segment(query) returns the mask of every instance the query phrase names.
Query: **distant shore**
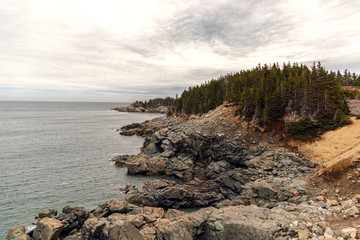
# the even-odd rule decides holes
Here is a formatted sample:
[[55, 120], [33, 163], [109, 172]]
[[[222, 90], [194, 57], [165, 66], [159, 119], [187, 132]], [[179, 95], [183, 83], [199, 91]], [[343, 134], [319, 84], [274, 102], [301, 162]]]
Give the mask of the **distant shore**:
[[115, 110], [121, 112], [137, 112], [154, 113], [164, 113], [164, 114], [168, 112], [169, 111], [169, 107], [164, 106], [160, 106], [153, 108], [136, 107], [129, 105], [131, 106], [125, 106], [115, 107], [110, 110]]

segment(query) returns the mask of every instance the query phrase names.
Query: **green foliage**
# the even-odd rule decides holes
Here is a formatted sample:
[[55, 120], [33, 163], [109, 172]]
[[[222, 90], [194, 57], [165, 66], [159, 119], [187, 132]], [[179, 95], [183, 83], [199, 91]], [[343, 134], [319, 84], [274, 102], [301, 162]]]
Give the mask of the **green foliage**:
[[341, 91], [344, 96], [348, 99], [359, 99], [360, 97], [360, 92], [356, 90], [352, 90], [342, 89]]
[[287, 131], [291, 137], [298, 139], [304, 139], [308, 136], [313, 137], [317, 137], [320, 135], [320, 131], [321, 129], [320, 124], [317, 123], [313, 121], [308, 117], [306, 118], [296, 122], [291, 123], [287, 130]]
[[208, 82], [199, 86], [191, 87], [183, 92], [180, 98], [175, 101], [175, 111], [190, 114], [201, 114], [213, 109], [222, 104], [224, 100], [239, 103], [238, 113], [246, 119], [265, 126], [270, 126], [281, 120], [285, 114], [295, 114], [304, 118], [310, 117], [318, 124], [323, 125], [323, 129], [332, 129], [338, 125], [335, 114], [339, 108], [345, 115], [349, 113], [349, 109], [345, 100], [347, 93], [341, 90], [341, 83], [342, 75], [327, 71], [318, 63], [309, 68], [305, 65], [293, 64], [288, 63], [280, 67], [278, 64], [259, 66], [250, 70], [243, 70], [237, 73], [233, 73]]
[[282, 120], [284, 116], [289, 115], [300, 116], [302, 120], [289, 126], [288, 130], [291, 135], [298, 137], [302, 135], [317, 136], [324, 131], [338, 127], [346, 122], [346, 116], [350, 112], [345, 98], [356, 94], [341, 90], [341, 85], [354, 83], [360, 79], [355, 74], [345, 71], [344, 75], [326, 71], [320, 63], [314, 64], [309, 68], [305, 65], [287, 63], [280, 67], [279, 64], [256, 66], [255, 68], [225, 75], [200, 85], [191, 87], [184, 91], [179, 98], [153, 99], [146, 102], [135, 103], [147, 107], [160, 105], [171, 106], [174, 113], [197, 114], [202, 114], [214, 109], [225, 101], [234, 102], [239, 104], [238, 114], [248, 120], [264, 126], [271, 126]]
[[161, 106], [173, 106], [174, 104], [175, 99], [170, 97], [165, 97], [167, 98], [157, 98], [151, 99], [147, 101], [143, 102], [144, 101], [135, 101], [135, 102], [131, 104], [131, 106], [138, 107], [149, 108], [155, 108]]

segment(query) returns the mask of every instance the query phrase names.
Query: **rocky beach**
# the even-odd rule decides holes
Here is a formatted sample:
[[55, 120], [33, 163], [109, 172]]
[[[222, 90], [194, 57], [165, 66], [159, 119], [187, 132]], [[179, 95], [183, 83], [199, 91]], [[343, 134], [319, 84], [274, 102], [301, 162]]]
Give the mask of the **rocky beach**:
[[[106, 200], [96, 208], [89, 211], [83, 208], [66, 206], [59, 215], [56, 209], [50, 209], [40, 212], [31, 226], [20, 226], [10, 229], [6, 239], [32, 239], [36, 240], [53, 239], [75, 240], [96, 239], [260, 239], [360, 239], [359, 194], [344, 194], [340, 186], [325, 188], [327, 179], [317, 177], [319, 167], [317, 161], [307, 158], [300, 152], [278, 131], [267, 132], [263, 129], [243, 120], [236, 115], [237, 106], [233, 104], [224, 104], [214, 110], [200, 116], [178, 116], [159, 118], [150, 121], [123, 126], [120, 134], [128, 136], [137, 134], [146, 138], [139, 155], [120, 155], [114, 159], [116, 167], [127, 167], [128, 174], [164, 176], [163, 178], [144, 183], [139, 186], [127, 185], [122, 190], [126, 192], [125, 199]], [[354, 172], [352, 179], [358, 181], [360, 170], [356, 164], [350, 168]]]

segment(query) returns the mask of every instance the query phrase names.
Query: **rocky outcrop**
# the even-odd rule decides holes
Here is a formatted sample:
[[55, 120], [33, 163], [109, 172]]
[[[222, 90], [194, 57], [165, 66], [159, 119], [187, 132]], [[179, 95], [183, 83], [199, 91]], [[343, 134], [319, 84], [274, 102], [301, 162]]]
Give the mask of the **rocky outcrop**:
[[31, 240], [30, 236], [26, 234], [25, 230], [25, 226], [16, 226], [18, 227], [14, 227], [9, 230], [7, 236], [6, 235], [6, 240]]
[[66, 235], [71, 232], [78, 229], [78, 228], [82, 226], [82, 225], [89, 216], [89, 212], [83, 208], [66, 206], [65, 208], [64, 206], [62, 213], [58, 215], [58, 216], [54, 218], [58, 220], [63, 224], [62, 232], [61, 233], [62, 235]]
[[113, 108], [110, 110], [115, 110], [121, 112], [139, 112], [156, 113], [166, 113], [168, 112], [170, 108], [166, 106], [160, 106], [153, 108], [147, 108], [134, 106], [130, 105], [131, 106], [122, 106]]
[[46, 218], [41, 219], [37, 225], [37, 227], [35, 230], [33, 234], [33, 240], [55, 240], [59, 238], [61, 232], [64, 228], [64, 224], [60, 221], [56, 219], [52, 218], [44, 217]]
[[138, 188], [136, 186], [132, 186], [126, 193], [126, 200], [132, 203], [145, 206], [158, 206], [168, 208], [200, 207], [211, 205], [224, 199], [224, 197], [209, 181], [192, 181], [185, 184], [177, 184], [173, 181], [161, 180], [156, 180], [154, 181], [143, 184]]

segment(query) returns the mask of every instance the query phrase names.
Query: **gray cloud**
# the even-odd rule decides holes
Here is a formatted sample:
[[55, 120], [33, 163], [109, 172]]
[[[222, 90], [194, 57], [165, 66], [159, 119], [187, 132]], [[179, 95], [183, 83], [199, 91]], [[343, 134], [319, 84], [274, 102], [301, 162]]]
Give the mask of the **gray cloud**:
[[[284, 62], [290, 61], [304, 62], [322, 61], [329, 70], [346, 69], [359, 72], [358, 60], [360, 56], [360, 30], [356, 25], [359, 20], [360, 2], [354, 1], [279, 1], [270, 0], [250, 1], [229, 0], [219, 1], [192, 1], [185, 3], [173, 0], [160, 1], [160, 8], [156, 5], [142, 11], [141, 6], [129, 14], [132, 18], [122, 17], [121, 12], [108, 19], [107, 14], [97, 17], [98, 9], [84, 15], [81, 8], [76, 10], [75, 1], [65, 3], [37, 0], [38, 5], [17, 0], [2, 0], [6, 3], [0, 7], [0, 21], [4, 23], [0, 27], [0, 91], [4, 97], [0, 99], [10, 99], [18, 93], [29, 92], [36, 98], [36, 91], [42, 94], [56, 90], [70, 97], [81, 94], [85, 95], [91, 100], [91, 94], [103, 96], [99, 100], [112, 100], [125, 101], [160, 96], [175, 95], [184, 89], [227, 73], [253, 67], [259, 63]], [[116, 1], [102, 4], [113, 4], [116, 13], [123, 8]], [[68, 8], [73, 6], [73, 12], [56, 12], [58, 7]], [[93, 20], [86, 20], [90, 13], [95, 14]], [[140, 19], [138, 23], [132, 23], [135, 19]], [[142, 18], [148, 12], [151, 16]], [[94, 4], [89, 0], [88, 5]], [[17, 94], [16, 99], [22, 98]]]

